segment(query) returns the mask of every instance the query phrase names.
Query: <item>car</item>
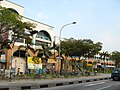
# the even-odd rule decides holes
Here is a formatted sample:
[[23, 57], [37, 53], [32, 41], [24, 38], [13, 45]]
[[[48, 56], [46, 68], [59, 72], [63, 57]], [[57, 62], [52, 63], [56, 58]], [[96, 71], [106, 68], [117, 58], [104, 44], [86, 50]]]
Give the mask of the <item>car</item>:
[[120, 80], [120, 68], [114, 68], [111, 74], [111, 78], [115, 81]]

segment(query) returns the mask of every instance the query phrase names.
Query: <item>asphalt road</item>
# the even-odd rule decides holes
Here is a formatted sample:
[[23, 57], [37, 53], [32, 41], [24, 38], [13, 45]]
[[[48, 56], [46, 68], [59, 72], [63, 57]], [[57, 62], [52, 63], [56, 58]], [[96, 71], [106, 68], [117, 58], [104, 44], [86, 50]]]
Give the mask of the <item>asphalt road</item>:
[[43, 88], [39, 89], [33, 89], [31, 90], [120, 90], [120, 81], [106, 80], [101, 80], [103, 81], [98, 81], [86, 83], [77, 84], [71, 85], [60, 86], [48, 88], [44, 88], [44, 89]]

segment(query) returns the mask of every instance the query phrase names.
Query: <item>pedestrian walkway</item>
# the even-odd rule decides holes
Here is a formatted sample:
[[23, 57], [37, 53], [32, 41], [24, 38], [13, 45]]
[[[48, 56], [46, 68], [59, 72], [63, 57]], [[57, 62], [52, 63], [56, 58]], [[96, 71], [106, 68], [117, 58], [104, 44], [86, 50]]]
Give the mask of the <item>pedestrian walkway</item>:
[[[11, 80], [11, 82], [9, 82], [9, 78], [8, 80], [0, 80], [0, 82], [4, 83], [19, 83], [23, 82], [21, 83], [25, 82], [29, 82], [27, 83], [32, 82], [49, 82], [54, 81], [52, 82], [56, 81], [65, 80], [70, 80], [81, 79], [94, 78], [99, 78], [106, 77], [110, 77], [110, 74], [104, 74], [98, 73], [97, 75], [87, 76], [74, 77], [70, 78], [62, 78], [64, 77], [60, 78], [56, 78], [46, 79], [33, 79], [35, 78], [27, 79], [23, 79], [15, 80]], [[0, 83], [0, 84], [1, 84], [2, 83]]]

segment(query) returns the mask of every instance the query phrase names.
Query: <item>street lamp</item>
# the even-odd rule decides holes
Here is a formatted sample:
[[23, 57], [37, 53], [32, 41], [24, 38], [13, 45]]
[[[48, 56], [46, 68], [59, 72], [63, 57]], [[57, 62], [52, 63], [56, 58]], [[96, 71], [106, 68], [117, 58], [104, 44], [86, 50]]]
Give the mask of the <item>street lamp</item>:
[[73, 23], [69, 23], [62, 26], [60, 30], [59, 37], [59, 53], [58, 66], [58, 77], [60, 72], [59, 66], [59, 63], [61, 59], [60, 55], [61, 49], [61, 33], [64, 27], [72, 24], [76, 24], [76, 22], [71, 22]]

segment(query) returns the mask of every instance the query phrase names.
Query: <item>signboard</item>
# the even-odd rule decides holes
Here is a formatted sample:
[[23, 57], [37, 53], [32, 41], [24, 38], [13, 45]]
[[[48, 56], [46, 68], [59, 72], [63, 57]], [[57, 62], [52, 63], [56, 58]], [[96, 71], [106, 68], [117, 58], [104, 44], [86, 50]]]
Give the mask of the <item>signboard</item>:
[[91, 67], [92, 65], [93, 64], [88, 64], [86, 65]]
[[42, 67], [41, 58], [38, 58], [38, 62], [36, 64], [34, 60], [33, 62], [33, 57], [28, 57], [27, 60], [28, 65], [28, 69], [42, 69]]

